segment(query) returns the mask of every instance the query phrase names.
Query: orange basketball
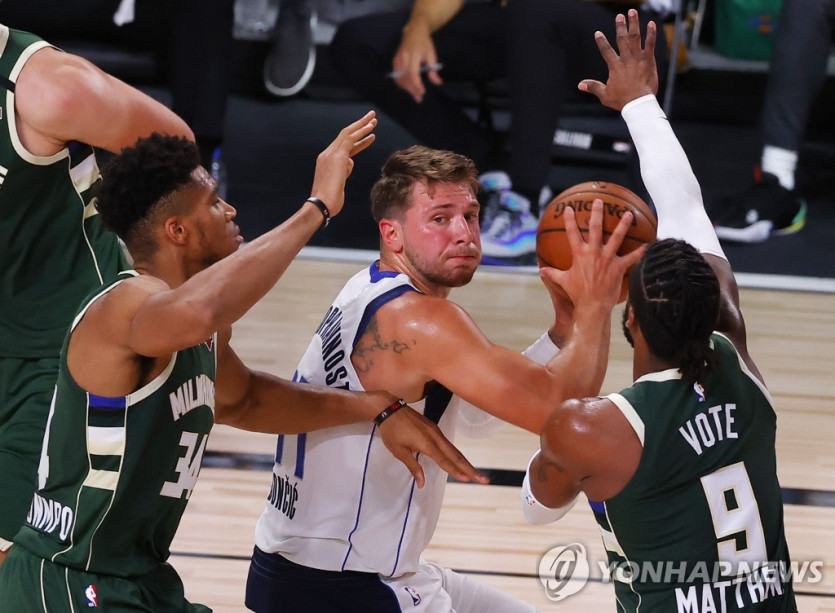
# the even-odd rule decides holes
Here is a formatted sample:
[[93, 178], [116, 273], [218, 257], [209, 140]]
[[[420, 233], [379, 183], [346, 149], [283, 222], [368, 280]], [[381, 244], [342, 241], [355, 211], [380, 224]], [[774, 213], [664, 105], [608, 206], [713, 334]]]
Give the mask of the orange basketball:
[[[604, 202], [603, 239], [606, 243], [626, 210], [633, 213], [633, 222], [618, 252], [621, 255], [628, 253], [642, 245], [654, 241], [656, 237], [657, 219], [650, 207], [638, 196], [628, 189], [616, 184], [599, 181], [580, 183], [567, 189], [555, 197], [544, 210], [539, 223], [536, 242], [536, 253], [539, 266], [548, 266], [564, 270], [570, 267], [572, 260], [570, 246], [566, 236], [563, 213], [566, 207], [574, 209], [578, 226], [582, 234], [587, 233], [593, 200], [599, 198]], [[620, 299], [625, 299], [629, 281], [625, 277]]]

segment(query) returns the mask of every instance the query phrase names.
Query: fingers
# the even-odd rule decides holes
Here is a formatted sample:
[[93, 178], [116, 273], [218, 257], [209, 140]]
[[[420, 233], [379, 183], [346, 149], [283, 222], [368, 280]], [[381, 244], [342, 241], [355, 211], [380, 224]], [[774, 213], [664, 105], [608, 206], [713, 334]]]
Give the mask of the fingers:
[[369, 147], [376, 139], [376, 135], [372, 134], [369, 134], [354, 144], [349, 154], [352, 157], [363, 151]]
[[347, 152], [348, 156], [352, 156], [367, 148], [375, 139], [373, 132], [377, 125], [376, 113], [373, 110], [368, 112], [362, 117], [342, 129], [334, 140], [320, 155], [320, 157], [329, 157], [337, 154], [341, 155]]
[[407, 406], [398, 411], [381, 426], [380, 431], [384, 443], [393, 455], [405, 465], [414, 477], [419, 488], [424, 486], [425, 479], [424, 472], [417, 459], [415, 454], [423, 454], [435, 461], [440, 468], [460, 481], [475, 481], [479, 483], [488, 483], [487, 477], [477, 471], [456, 447], [446, 438], [437, 425]]
[[420, 54], [415, 52], [412, 45], [403, 42], [394, 57], [392, 66], [393, 70], [391, 74], [396, 85], [408, 93], [418, 103], [421, 101], [423, 94], [421, 90], [422, 86], [419, 75], [420, 63]]
[[634, 9], [629, 9], [627, 16], [627, 25], [628, 35], [631, 40], [637, 38], [640, 42], [640, 25], [638, 15], [638, 11]]
[[621, 55], [627, 48], [627, 42], [630, 34], [626, 17], [622, 14], [617, 14], [615, 18], [616, 43], [618, 47], [618, 51]]
[[490, 480], [475, 468], [459, 450], [438, 431], [437, 436], [434, 440], [435, 446], [428, 449], [424, 452], [436, 461], [439, 467], [457, 480], [465, 482], [474, 481], [483, 484], [487, 484]]
[[654, 53], [657, 37], [657, 28], [654, 21], [650, 21], [647, 25], [646, 34], [644, 44], [644, 51], [650, 56], [654, 58]]
[[[640, 55], [642, 51], [641, 38], [641, 30], [638, 11], [634, 9], [630, 9], [627, 16], [625, 28], [626, 32], [626, 40], [623, 48], [620, 47], [621, 43], [620, 38], [618, 42], [621, 55], [625, 52], [636, 55]], [[616, 17], [616, 29], [619, 24]], [[653, 41], [653, 50], [654, 48], [654, 39]]]
[[576, 215], [574, 209], [570, 207], [566, 207], [563, 212], [564, 218], [564, 224], [566, 235], [572, 254], [578, 252], [582, 247], [584, 243], [583, 239], [576, 221]]
[[595, 246], [602, 244], [603, 228], [603, 201], [599, 197], [593, 200], [591, 213], [588, 224], [588, 244]]
[[352, 134], [356, 133], [359, 135], [355, 138], [360, 138], [371, 131], [376, 125], [376, 113], [374, 110], [370, 110], [362, 117], [353, 122], [344, 128], [343, 129], [340, 134]]
[[409, 93], [416, 103], [421, 103], [425, 93], [425, 89], [420, 76], [419, 68], [410, 68], [402, 77], [398, 77], [395, 81], [402, 89]]
[[[571, 296], [567, 288], [570, 281], [571, 268], [565, 271], [549, 267], [543, 267], [539, 269], [539, 274], [542, 279], [551, 292], [552, 303], [555, 309], [555, 314], [563, 315], [569, 313], [573, 313], [574, 307], [574, 299], [578, 296]], [[551, 291], [551, 287], [556, 288], [556, 291]], [[558, 298], [561, 294], [565, 298]]]
[[[605, 62], [610, 66], [618, 59], [618, 55], [605, 36], [602, 32], [596, 31], [594, 34], [596, 44]], [[616, 24], [617, 26], [617, 19]]]
[[543, 267], [538, 270], [540, 276], [546, 284], [551, 284], [561, 289], [565, 292], [561, 280], [567, 273], [566, 271], [562, 271], [558, 269], [550, 267]]
[[351, 144], [351, 149], [349, 155], [353, 156], [367, 148], [375, 139], [373, 132], [377, 125], [378, 121], [374, 111], [369, 111], [365, 116], [346, 127], [343, 131], [346, 133], [347, 139]]
[[[334, 141], [321, 153], [326, 154], [338, 151], [348, 146], [349, 155], [353, 155], [363, 150], [369, 146], [374, 139], [372, 132], [377, 127], [376, 111], [370, 110], [362, 117], [341, 129]], [[366, 142], [367, 137], [371, 139]]]
[[606, 87], [602, 82], [589, 79], [581, 81], [578, 85], [578, 90], [589, 93], [597, 97], [602, 102], [606, 94]]
[[414, 455], [408, 451], [403, 451], [399, 450], [392, 450], [392, 452], [408, 469], [414, 478], [418, 488], [422, 488], [425, 483], [425, 478], [424, 471]]
[[642, 245], [636, 249], [621, 257], [620, 260], [623, 262], [625, 270], [631, 269], [642, 257], [645, 251], [646, 251], [647, 245]]
[[620, 248], [624, 238], [627, 234], [633, 222], [634, 216], [631, 212], [627, 211], [619, 221], [617, 225], [611, 234], [610, 238], [604, 247], [604, 251], [612, 255], [618, 252]]
[[398, 72], [399, 76], [395, 78], [396, 84], [412, 96], [416, 103], [421, 103], [425, 93], [425, 86], [423, 82], [421, 70], [424, 62], [422, 54], [418, 54], [410, 53], [404, 60], [401, 68]]

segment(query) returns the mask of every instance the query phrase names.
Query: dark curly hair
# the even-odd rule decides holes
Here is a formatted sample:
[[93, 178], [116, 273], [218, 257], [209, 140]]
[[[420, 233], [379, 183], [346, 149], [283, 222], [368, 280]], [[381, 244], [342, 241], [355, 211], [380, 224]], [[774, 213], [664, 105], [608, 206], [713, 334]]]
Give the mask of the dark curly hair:
[[674, 239], [664, 239], [651, 244], [640, 261], [631, 271], [629, 281], [629, 301], [648, 347], [654, 354], [678, 367], [684, 379], [692, 383], [702, 381], [705, 374], [714, 370], [718, 364], [716, 353], [710, 346], [710, 336], [716, 326], [720, 308], [720, 286], [713, 269], [696, 249], [685, 241]]
[[96, 205], [104, 225], [124, 240], [132, 253], [145, 253], [155, 248], [153, 215], [172, 193], [192, 180], [191, 174], [201, 163], [199, 152], [195, 143], [181, 136], [164, 135], [156, 132], [147, 137], [141, 138], [131, 147], [125, 148], [106, 162], [101, 169], [102, 179], [95, 189]]
[[375, 222], [395, 215], [411, 206], [410, 197], [413, 184], [420, 181], [426, 182], [430, 188], [436, 183], [459, 182], [467, 182], [476, 194], [478, 190], [477, 170], [473, 161], [465, 156], [448, 151], [433, 149], [424, 146], [416, 145], [392, 154], [384, 164], [380, 177], [371, 189], [371, 211]]

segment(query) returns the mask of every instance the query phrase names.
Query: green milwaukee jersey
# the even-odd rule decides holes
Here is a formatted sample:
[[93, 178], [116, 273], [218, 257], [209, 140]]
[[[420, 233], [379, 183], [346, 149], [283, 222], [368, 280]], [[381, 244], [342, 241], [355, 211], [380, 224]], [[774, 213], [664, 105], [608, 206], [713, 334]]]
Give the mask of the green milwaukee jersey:
[[27, 151], [19, 139], [16, 126], [14, 85], [23, 67], [33, 54], [49, 44], [35, 36], [0, 25], [0, 246], [0, 357], [32, 358], [57, 356], [73, 315], [86, 294], [127, 267], [116, 236], [102, 229], [89, 189], [101, 177], [92, 146], [75, 143], [49, 157], [36, 156]]
[[797, 611], [790, 576], [789, 556], [783, 528], [783, 509], [775, 456], [776, 417], [768, 390], [748, 369], [729, 340], [716, 332], [711, 340], [720, 357], [720, 367], [700, 384], [687, 384], [676, 369], [647, 374], [621, 393], [608, 396], [624, 414], [644, 446], [636, 473], [620, 493], [603, 503], [591, 502], [608, 554], [619, 611], [664, 611], [696, 613], [706, 611]]
[[[99, 397], [80, 388], [68, 372], [66, 355], [69, 334], [61, 352], [60, 369], [46, 431], [39, 471], [39, 486], [34, 495], [26, 522], [15, 538], [15, 544], [55, 563], [93, 573], [131, 577], [151, 572], [167, 559], [170, 546], [198, 476], [209, 433], [214, 421], [215, 335], [202, 344], [175, 353], [161, 375], [126, 397]], [[72, 327], [80, 321], [90, 304], [130, 276], [131, 270], [87, 299]]]

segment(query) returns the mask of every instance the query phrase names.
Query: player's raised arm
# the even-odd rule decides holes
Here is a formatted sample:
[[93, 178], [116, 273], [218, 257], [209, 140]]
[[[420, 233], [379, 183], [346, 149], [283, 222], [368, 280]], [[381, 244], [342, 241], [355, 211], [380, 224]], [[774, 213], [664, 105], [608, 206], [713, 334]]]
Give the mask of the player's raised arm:
[[[238, 319], [273, 286], [309, 239], [324, 223], [325, 215], [315, 203], [305, 202], [299, 211], [277, 227], [248, 243], [227, 257], [220, 259], [208, 269], [198, 272], [170, 291], [157, 293], [137, 312], [132, 324], [131, 338], [132, 348], [139, 354], [157, 356], [198, 343], [214, 331], [229, 325]], [[334, 216], [341, 211], [344, 200], [344, 185], [353, 167], [352, 156], [366, 148], [373, 140], [372, 132], [377, 123], [373, 110], [343, 129], [336, 138], [318, 157], [312, 190], [328, 209], [328, 216]], [[164, 248], [175, 250], [186, 244], [188, 232], [199, 232], [199, 222], [188, 215], [173, 214], [158, 231], [158, 239]], [[209, 205], [227, 217], [227, 226], [234, 226], [235, 209], [207, 191], [206, 197], [216, 199]], [[200, 167], [198, 181], [211, 181]], [[118, 181], [118, 177], [109, 177], [105, 176], [104, 183]], [[183, 326], [182, 321], [189, 321], [193, 325]], [[140, 256], [136, 266], [144, 265]]]
[[580, 82], [580, 89], [596, 95], [603, 104], [622, 112], [640, 160], [642, 177], [658, 213], [658, 238], [681, 238], [697, 248], [711, 265], [720, 282], [721, 298], [720, 318], [716, 329], [728, 334], [754, 372], [758, 371], [748, 355], [744, 321], [740, 312], [738, 290], [732, 271], [705, 210], [700, 186], [683, 149], [656, 98], [658, 80], [654, 57], [655, 28], [651, 21], [647, 28], [646, 42], [642, 45], [637, 13], [633, 8], [625, 19], [621, 14], [616, 19], [617, 53], [601, 33], [596, 34], [596, 40], [609, 69], [607, 84], [589, 80]]
[[139, 90], [104, 72], [85, 59], [47, 46], [33, 54], [15, 86], [16, 108], [19, 118], [18, 131], [25, 145], [41, 156], [49, 154], [43, 147], [61, 148], [69, 141], [80, 141], [115, 153], [135, 143], [138, 138], [157, 132], [194, 139], [194, 135], [184, 120], [164, 105]]

